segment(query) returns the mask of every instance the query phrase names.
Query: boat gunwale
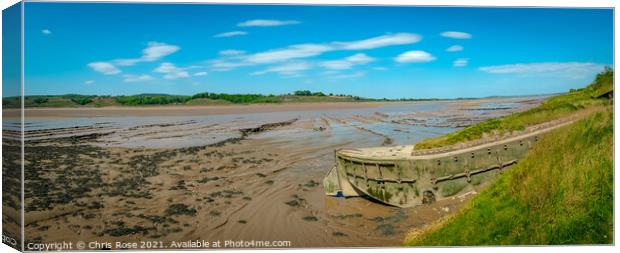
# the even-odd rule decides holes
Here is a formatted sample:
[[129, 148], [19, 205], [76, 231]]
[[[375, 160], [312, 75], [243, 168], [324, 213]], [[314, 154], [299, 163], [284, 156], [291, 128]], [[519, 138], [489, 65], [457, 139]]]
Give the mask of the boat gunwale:
[[353, 154], [347, 154], [341, 153], [347, 151], [346, 149], [338, 150], [336, 152], [336, 156], [344, 159], [366, 163], [386, 164], [398, 162], [417, 160], [427, 160], [447, 157], [448, 156], [453, 156], [474, 151], [481, 149], [488, 148], [521, 140], [540, 135], [576, 122], [576, 120], [569, 120], [569, 121], [560, 123], [556, 125], [552, 126], [532, 132], [508, 138], [494, 142], [485, 143], [469, 147], [463, 149], [431, 154], [419, 155], [412, 155], [405, 157], [401, 156], [389, 157], [374, 157], [362, 155], [358, 158]]

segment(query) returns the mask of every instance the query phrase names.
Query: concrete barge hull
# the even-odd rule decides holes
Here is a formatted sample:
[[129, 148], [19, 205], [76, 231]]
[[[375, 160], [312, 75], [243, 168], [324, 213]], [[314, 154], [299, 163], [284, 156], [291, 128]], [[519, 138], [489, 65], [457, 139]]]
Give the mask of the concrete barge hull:
[[386, 204], [401, 207], [412, 207], [428, 203], [474, 189], [478, 186], [495, 178], [506, 168], [516, 163], [526, 155], [528, 150], [538, 141], [539, 135], [526, 135], [522, 137], [455, 151], [436, 154], [387, 157], [377, 157], [359, 152], [353, 152], [349, 150], [339, 150], [335, 151], [336, 161], [336, 166], [329, 171], [323, 182], [326, 194], [337, 196], [355, 196], [364, 195]]

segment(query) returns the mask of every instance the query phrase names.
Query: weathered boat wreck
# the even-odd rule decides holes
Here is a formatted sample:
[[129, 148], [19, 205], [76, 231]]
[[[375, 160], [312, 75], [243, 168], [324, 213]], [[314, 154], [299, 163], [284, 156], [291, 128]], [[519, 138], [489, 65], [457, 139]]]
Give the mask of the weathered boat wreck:
[[542, 134], [572, 122], [572, 121], [546, 123], [518, 134], [498, 139], [474, 142], [464, 145], [424, 150], [415, 150], [413, 145], [405, 146], [350, 149], [335, 150], [336, 165], [329, 172], [324, 179], [323, 185], [327, 195], [342, 196], [360, 196], [364, 195], [383, 203], [399, 207], [410, 207], [433, 202], [439, 199], [449, 197], [462, 192], [470, 191], [493, 179], [505, 169], [510, 166], [517, 163], [538, 140]]

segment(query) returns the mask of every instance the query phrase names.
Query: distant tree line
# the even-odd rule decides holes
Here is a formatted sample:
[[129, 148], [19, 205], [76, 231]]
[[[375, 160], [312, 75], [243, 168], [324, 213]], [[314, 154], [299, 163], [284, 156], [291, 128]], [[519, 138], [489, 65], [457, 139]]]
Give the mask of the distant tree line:
[[177, 104], [182, 104], [188, 102], [192, 98], [188, 96], [161, 95], [134, 95], [132, 96], [119, 96], [115, 97], [117, 102], [123, 105], [156, 105]]
[[281, 101], [274, 95], [249, 94], [236, 94], [214, 93], [205, 92], [203, 93], [199, 93], [194, 95], [189, 98], [191, 99], [203, 99], [222, 100], [234, 103], [242, 104], [253, 103], [277, 103]]
[[63, 97], [70, 99], [71, 101], [80, 105], [86, 105], [92, 102], [94, 98], [98, 97], [97, 96], [93, 96], [81, 95], [70, 94]]
[[[65, 102], [69, 107], [71, 104], [82, 106], [88, 105], [97, 106], [102, 106], [118, 104], [128, 106], [151, 105], [185, 104], [196, 99], [205, 99], [225, 101], [237, 104], [268, 103], [279, 103], [287, 101], [296, 101], [289, 97], [336, 97], [345, 98], [349, 99], [340, 101], [348, 101], [352, 100], [357, 101], [395, 101], [432, 100], [434, 99], [408, 99], [404, 98], [400, 99], [373, 99], [350, 95], [318, 92], [314, 92], [309, 90], [298, 90], [290, 93], [280, 95], [244, 94], [235, 94], [204, 92], [189, 96], [181, 95], [155, 94], [147, 94], [112, 96], [108, 95], [81, 95], [77, 94], [57, 95], [49, 95], [25, 96], [26, 105], [41, 106], [45, 106], [53, 102], [55, 106], [62, 106]], [[2, 105], [10, 107], [20, 107], [19, 97], [4, 97]]]
[[49, 99], [46, 97], [37, 97], [32, 100], [37, 104], [42, 104], [47, 103]]
[[312, 92], [308, 90], [298, 90], [293, 93], [293, 95], [298, 96], [317, 96], [322, 97], [327, 96], [324, 93], [320, 92]]

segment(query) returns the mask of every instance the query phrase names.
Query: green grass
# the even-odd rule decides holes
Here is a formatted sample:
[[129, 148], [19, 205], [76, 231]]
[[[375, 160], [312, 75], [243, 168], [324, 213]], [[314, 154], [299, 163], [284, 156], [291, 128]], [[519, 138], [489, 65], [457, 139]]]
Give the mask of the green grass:
[[568, 93], [552, 97], [547, 100], [537, 107], [524, 112], [512, 114], [504, 117], [489, 120], [465, 128], [459, 131], [442, 136], [421, 141], [415, 144], [415, 149], [425, 149], [441, 147], [477, 139], [481, 138], [486, 134], [501, 134], [517, 130], [522, 130], [526, 127], [546, 122], [564, 117], [582, 109], [604, 104], [610, 101], [604, 98], [600, 99], [596, 98], [603, 92], [613, 89], [613, 70], [607, 68], [599, 74], [598, 74], [594, 82], [585, 88], [577, 90], [572, 90]]
[[611, 244], [613, 240], [613, 109], [610, 104], [577, 122], [546, 134], [523, 159], [484, 190], [455, 215], [423, 232], [405, 243], [412, 246], [431, 245], [452, 246], [459, 245], [547, 245], [570, 244]]

